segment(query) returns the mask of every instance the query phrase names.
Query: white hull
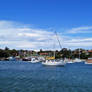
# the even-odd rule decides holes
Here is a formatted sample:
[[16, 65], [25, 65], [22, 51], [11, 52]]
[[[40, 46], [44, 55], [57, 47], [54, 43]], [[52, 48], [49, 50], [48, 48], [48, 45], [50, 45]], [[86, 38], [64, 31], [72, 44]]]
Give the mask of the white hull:
[[75, 62], [69, 61], [66, 63], [73, 63]]
[[87, 64], [92, 64], [92, 58], [88, 58], [86, 62], [84, 63]]
[[36, 60], [34, 61], [27, 61], [33, 63], [38, 63], [40, 61]]
[[81, 62], [83, 61], [79, 59], [75, 59], [75, 60], [72, 61], [74, 62]]
[[92, 63], [85, 62], [85, 64], [92, 64]]
[[53, 61], [49, 61], [47, 62], [42, 62], [43, 65], [50, 66], [64, 66], [66, 64], [63, 62], [59, 62]]
[[34, 58], [32, 58], [31, 61], [27, 61], [33, 63], [38, 63], [40, 61]]

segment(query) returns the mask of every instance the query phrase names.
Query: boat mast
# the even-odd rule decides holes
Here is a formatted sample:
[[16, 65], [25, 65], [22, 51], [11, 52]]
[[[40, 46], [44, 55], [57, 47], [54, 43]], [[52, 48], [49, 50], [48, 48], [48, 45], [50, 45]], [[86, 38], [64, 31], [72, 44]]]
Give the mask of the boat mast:
[[[55, 53], [55, 49], [54, 52], [54, 59], [56, 57]], [[54, 43], [54, 49], [55, 47], [55, 41]]]
[[59, 44], [60, 48], [61, 50], [62, 48], [61, 43], [60, 42], [56, 31], [55, 30], [55, 34]]
[[[58, 41], [60, 48], [61, 50], [62, 48], [58, 35], [56, 31], [53, 33], [55, 33], [57, 41]], [[55, 52], [54, 51], [54, 53], [55, 53]]]
[[80, 47], [79, 49], [79, 60], [80, 58]]

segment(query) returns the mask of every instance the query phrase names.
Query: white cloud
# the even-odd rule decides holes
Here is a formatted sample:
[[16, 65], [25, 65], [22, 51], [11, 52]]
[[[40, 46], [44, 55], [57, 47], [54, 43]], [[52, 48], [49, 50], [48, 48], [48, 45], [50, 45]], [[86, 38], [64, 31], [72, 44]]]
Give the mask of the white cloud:
[[92, 33], [92, 26], [87, 26], [89, 27], [81, 27], [73, 28], [70, 30], [68, 30], [68, 33], [74, 33], [72, 34], [79, 33]]
[[80, 38], [82, 39], [75, 38], [77, 39], [73, 39], [65, 41], [65, 45], [75, 47], [85, 47], [92, 46], [92, 38]]
[[[0, 45], [1, 43], [0, 47], [3, 48], [3, 47], [8, 46], [8, 47], [14, 49], [12, 48], [19, 49], [31, 49], [38, 50], [42, 48], [43, 49], [53, 49], [53, 44], [56, 43], [55, 46], [56, 49], [60, 49], [59, 44], [54, 34], [54, 32], [43, 29], [36, 29], [35, 27], [35, 29], [26, 25], [14, 22], [8, 21], [0, 21]], [[72, 47], [70, 48], [76, 47], [76, 48], [81, 47], [88, 48], [86, 47], [92, 46], [92, 38], [87, 37], [83, 38], [71, 37], [70, 35], [66, 36], [65, 35], [61, 35], [61, 34], [62, 33], [58, 34], [59, 39], [61, 43], [62, 47]], [[85, 32], [89, 32], [86, 30], [89, 30], [91, 32], [92, 27], [81, 27], [77, 28], [74, 28], [68, 32], [73, 33], [82, 32], [82, 30], [85, 30]]]
[[4, 21], [0, 21], [0, 43], [2, 48], [3, 44], [5, 46], [9, 46], [9, 48], [15, 47], [13, 48], [22, 49], [20, 48], [25, 49], [39, 49], [44, 48], [51, 45], [52, 43], [50, 42], [48, 46], [48, 40], [53, 40], [54, 34], [53, 36], [53, 32], [50, 32], [46, 30], [42, 29], [34, 29], [32, 28], [18, 23], [18, 24], [14, 22]]

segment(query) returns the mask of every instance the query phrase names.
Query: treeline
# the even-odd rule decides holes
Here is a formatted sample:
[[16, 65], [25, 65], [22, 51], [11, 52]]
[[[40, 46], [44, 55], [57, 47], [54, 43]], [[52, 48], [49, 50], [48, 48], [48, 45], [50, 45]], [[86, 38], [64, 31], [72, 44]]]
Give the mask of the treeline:
[[12, 50], [11, 50], [7, 47], [4, 48], [6, 49], [0, 49], [0, 58], [6, 58], [11, 56], [15, 56], [14, 57], [20, 53], [17, 52], [19, 51], [14, 49]]
[[[92, 57], [92, 53], [89, 53], [88, 50], [82, 49], [77, 49], [73, 50], [65, 48], [61, 48], [63, 49], [59, 51], [57, 50], [55, 51], [56, 57], [57, 58], [71, 58], [69, 59], [79, 58], [80, 57], [82, 59], [87, 59], [88, 57]], [[50, 54], [51, 56], [53, 52], [51, 51], [44, 51], [40, 50], [39, 54], [40, 52], [43, 53], [52, 53]]]
[[[0, 49], [0, 58], [5, 58], [9, 57], [13, 56], [11, 57], [20, 56], [20, 58], [33, 55], [41, 55], [43, 52], [43, 54], [46, 53], [46, 56], [52, 56], [55, 54], [52, 52], [55, 52], [50, 50], [48, 51], [43, 51], [42, 48], [39, 52], [26, 50], [17, 50], [13, 49], [11, 50], [7, 47], [4, 48], [6, 49]], [[83, 49], [77, 49], [73, 50], [65, 48], [62, 48], [60, 51], [56, 50], [55, 53], [56, 58], [71, 58], [69, 59], [79, 58], [80, 57], [82, 59], [87, 59], [88, 57], [92, 57], [92, 53], [87, 50]]]

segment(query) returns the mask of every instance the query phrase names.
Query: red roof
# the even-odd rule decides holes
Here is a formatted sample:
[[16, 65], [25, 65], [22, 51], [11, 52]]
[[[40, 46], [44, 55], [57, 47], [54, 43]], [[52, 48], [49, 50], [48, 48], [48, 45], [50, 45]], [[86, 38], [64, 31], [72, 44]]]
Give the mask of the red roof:
[[40, 53], [40, 55], [48, 55], [48, 53]]
[[87, 51], [90, 52], [92, 52], [92, 50]]

